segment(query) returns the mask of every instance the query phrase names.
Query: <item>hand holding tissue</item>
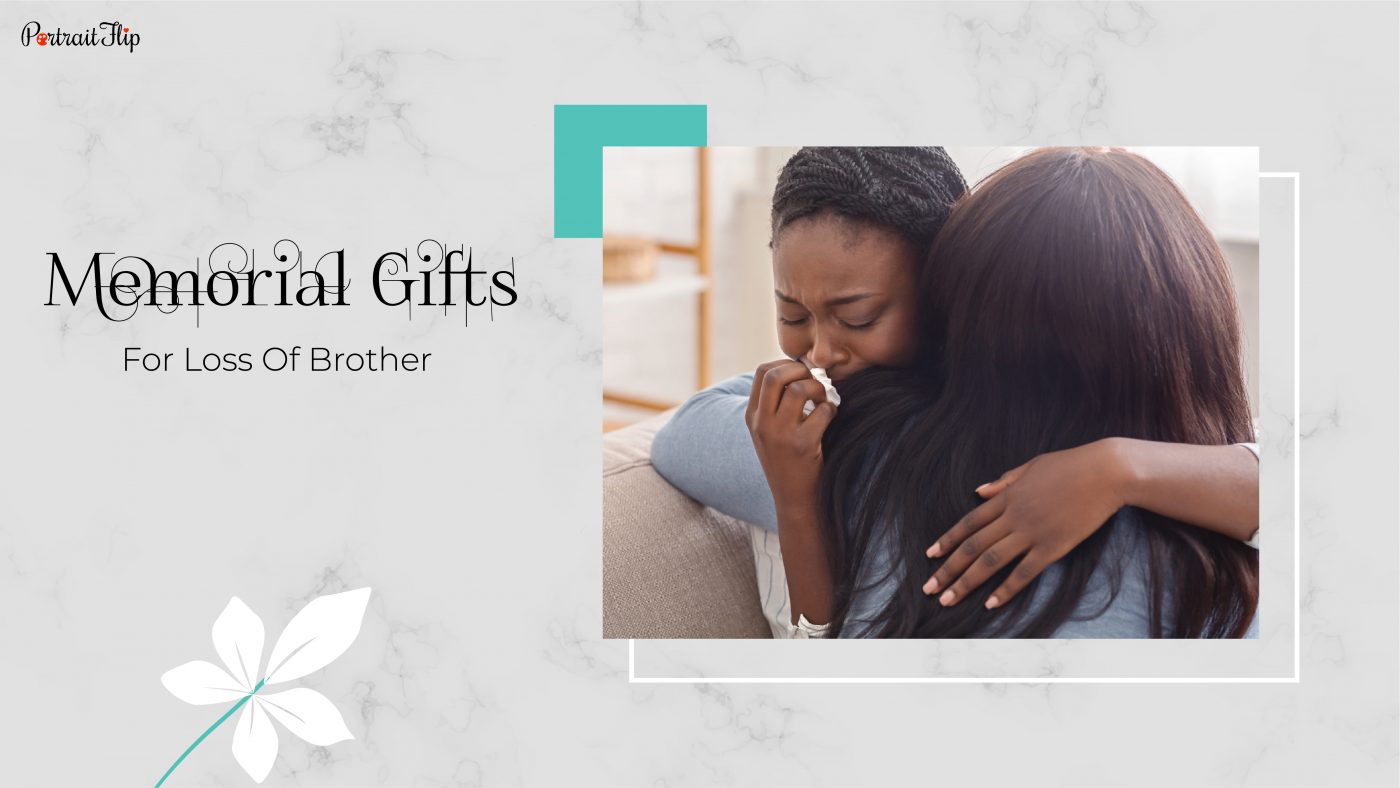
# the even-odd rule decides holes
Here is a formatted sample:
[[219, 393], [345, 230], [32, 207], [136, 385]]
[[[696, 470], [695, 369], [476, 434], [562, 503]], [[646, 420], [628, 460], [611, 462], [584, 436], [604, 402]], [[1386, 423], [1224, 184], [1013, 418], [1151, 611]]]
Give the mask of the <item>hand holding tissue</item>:
[[[827, 374], [824, 368], [814, 366], [804, 357], [802, 361], [809, 369], [811, 376], [824, 386], [827, 401], [833, 405], [839, 407], [841, 403], [841, 398]], [[817, 404], [809, 399], [804, 405], [803, 410], [804, 417], [810, 415]]]

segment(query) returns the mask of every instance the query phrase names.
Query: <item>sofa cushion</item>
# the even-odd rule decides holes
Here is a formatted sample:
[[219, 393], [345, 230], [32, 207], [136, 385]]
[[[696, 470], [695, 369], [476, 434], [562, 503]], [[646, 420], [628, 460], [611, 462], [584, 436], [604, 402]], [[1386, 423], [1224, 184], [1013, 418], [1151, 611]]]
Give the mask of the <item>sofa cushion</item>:
[[709, 638], [772, 637], [760, 606], [748, 526], [703, 506], [678, 491], [656, 473], [649, 460], [652, 437], [671, 415], [667, 413], [603, 436], [603, 635], [610, 638]]

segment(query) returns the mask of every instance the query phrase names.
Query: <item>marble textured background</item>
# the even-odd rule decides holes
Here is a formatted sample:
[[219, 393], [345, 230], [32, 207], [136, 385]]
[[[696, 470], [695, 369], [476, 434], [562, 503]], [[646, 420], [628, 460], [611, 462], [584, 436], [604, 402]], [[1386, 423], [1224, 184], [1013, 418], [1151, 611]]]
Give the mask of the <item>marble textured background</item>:
[[[21, 785], [150, 785], [217, 712], [180, 703], [160, 687], [159, 674], [184, 660], [213, 658], [208, 627], [231, 595], [241, 596], [275, 632], [311, 596], [369, 584], [376, 589], [358, 642], [341, 660], [305, 681], [337, 702], [357, 740], [317, 749], [286, 735], [269, 785], [718, 784], [1394, 785], [1397, 780], [1397, 270], [1397, 14], [1395, 4], [1031, 4], [979, 5], [298, 5], [6, 5], [0, 8], [3, 196], [4, 492], [0, 499], [0, 668], [7, 679], [0, 784]], [[708, 103], [713, 144], [1257, 144], [1263, 169], [1303, 172], [1301, 682], [1275, 685], [672, 686], [628, 684], [626, 644], [599, 639], [599, 279], [597, 242], [552, 240], [551, 111], [553, 103]], [[312, 254], [343, 246], [362, 274], [373, 255], [435, 236], [499, 268], [515, 257], [522, 302], [463, 329], [460, 315], [407, 314], [373, 304], [364, 278], [348, 311], [206, 310], [198, 330], [188, 312], [108, 323], [85, 309], [45, 309], [48, 251], [83, 256], [100, 249], [186, 263], [231, 239], [267, 252], [283, 236]], [[257, 350], [275, 343], [433, 352], [441, 367], [412, 376], [122, 374], [121, 348]], [[143, 34], [137, 52], [20, 48], [23, 23], [84, 27], [115, 16]], [[247, 785], [221, 729], [180, 766], [172, 785]], [[1288, 494], [1266, 486], [1265, 521], [1289, 520]], [[1291, 448], [1266, 435], [1265, 452], [1285, 461]], [[1263, 212], [1280, 198], [1266, 186]]]

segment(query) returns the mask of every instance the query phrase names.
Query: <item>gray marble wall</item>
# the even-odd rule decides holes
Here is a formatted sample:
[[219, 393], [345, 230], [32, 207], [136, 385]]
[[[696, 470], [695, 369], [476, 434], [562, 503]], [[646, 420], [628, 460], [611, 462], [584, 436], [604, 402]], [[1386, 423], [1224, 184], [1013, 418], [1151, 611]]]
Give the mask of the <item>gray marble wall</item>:
[[[268, 785], [701, 785], [705, 784], [1394, 785], [1397, 781], [1397, 107], [1397, 9], [1395, 3], [899, 4], [304, 4], [0, 5], [0, 182], [4, 428], [0, 512], [0, 669], [5, 677], [0, 783], [15, 786], [152, 784], [223, 708], [183, 704], [160, 686], [162, 673], [189, 660], [215, 660], [209, 628], [233, 595], [261, 615], [270, 637], [313, 597], [366, 586], [374, 588], [357, 641], [331, 666], [298, 681], [332, 699], [356, 739], [321, 748], [283, 731]], [[1291, 181], [1261, 185], [1261, 417], [1264, 422], [1264, 630], [1259, 644], [1028, 644], [858, 644], [819, 652], [745, 648], [702, 654], [683, 644], [629, 644], [600, 640], [599, 412], [601, 316], [598, 242], [552, 238], [552, 105], [559, 103], [705, 103], [713, 145], [875, 144], [1028, 145], [1059, 144], [1258, 145], [1262, 170], [1301, 172], [1301, 272], [1293, 290]], [[343, 310], [209, 309], [107, 322], [90, 308], [45, 308], [48, 252], [142, 254], [165, 266], [189, 265], [221, 241], [242, 241], [267, 261], [276, 240], [291, 237], [310, 255], [344, 247], [352, 261], [354, 306]], [[494, 314], [378, 308], [367, 287], [371, 256], [428, 238], [472, 246], [477, 264], [517, 268], [521, 301]], [[227, 352], [295, 344], [435, 353], [428, 372], [394, 375], [122, 372], [123, 347]], [[933, 676], [1226, 676], [1224, 683], [849, 684], [628, 682], [636, 676], [823, 675], [836, 671]], [[116, 17], [142, 35], [136, 50], [20, 46], [23, 25], [82, 28]], [[249, 785], [224, 726], [188, 756], [167, 785]], [[1294, 357], [1302, 386], [1295, 416]]]

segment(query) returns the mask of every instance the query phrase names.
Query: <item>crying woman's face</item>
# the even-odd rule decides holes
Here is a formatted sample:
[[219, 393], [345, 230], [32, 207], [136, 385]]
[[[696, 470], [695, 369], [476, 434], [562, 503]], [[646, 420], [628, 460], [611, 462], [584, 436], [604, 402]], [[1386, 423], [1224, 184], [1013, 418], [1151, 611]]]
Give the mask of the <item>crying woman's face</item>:
[[882, 226], [828, 214], [798, 219], [783, 228], [773, 242], [773, 264], [779, 343], [786, 356], [805, 358], [824, 369], [835, 383], [871, 366], [902, 366], [912, 362], [916, 349], [917, 266], [922, 252], [901, 235]]

